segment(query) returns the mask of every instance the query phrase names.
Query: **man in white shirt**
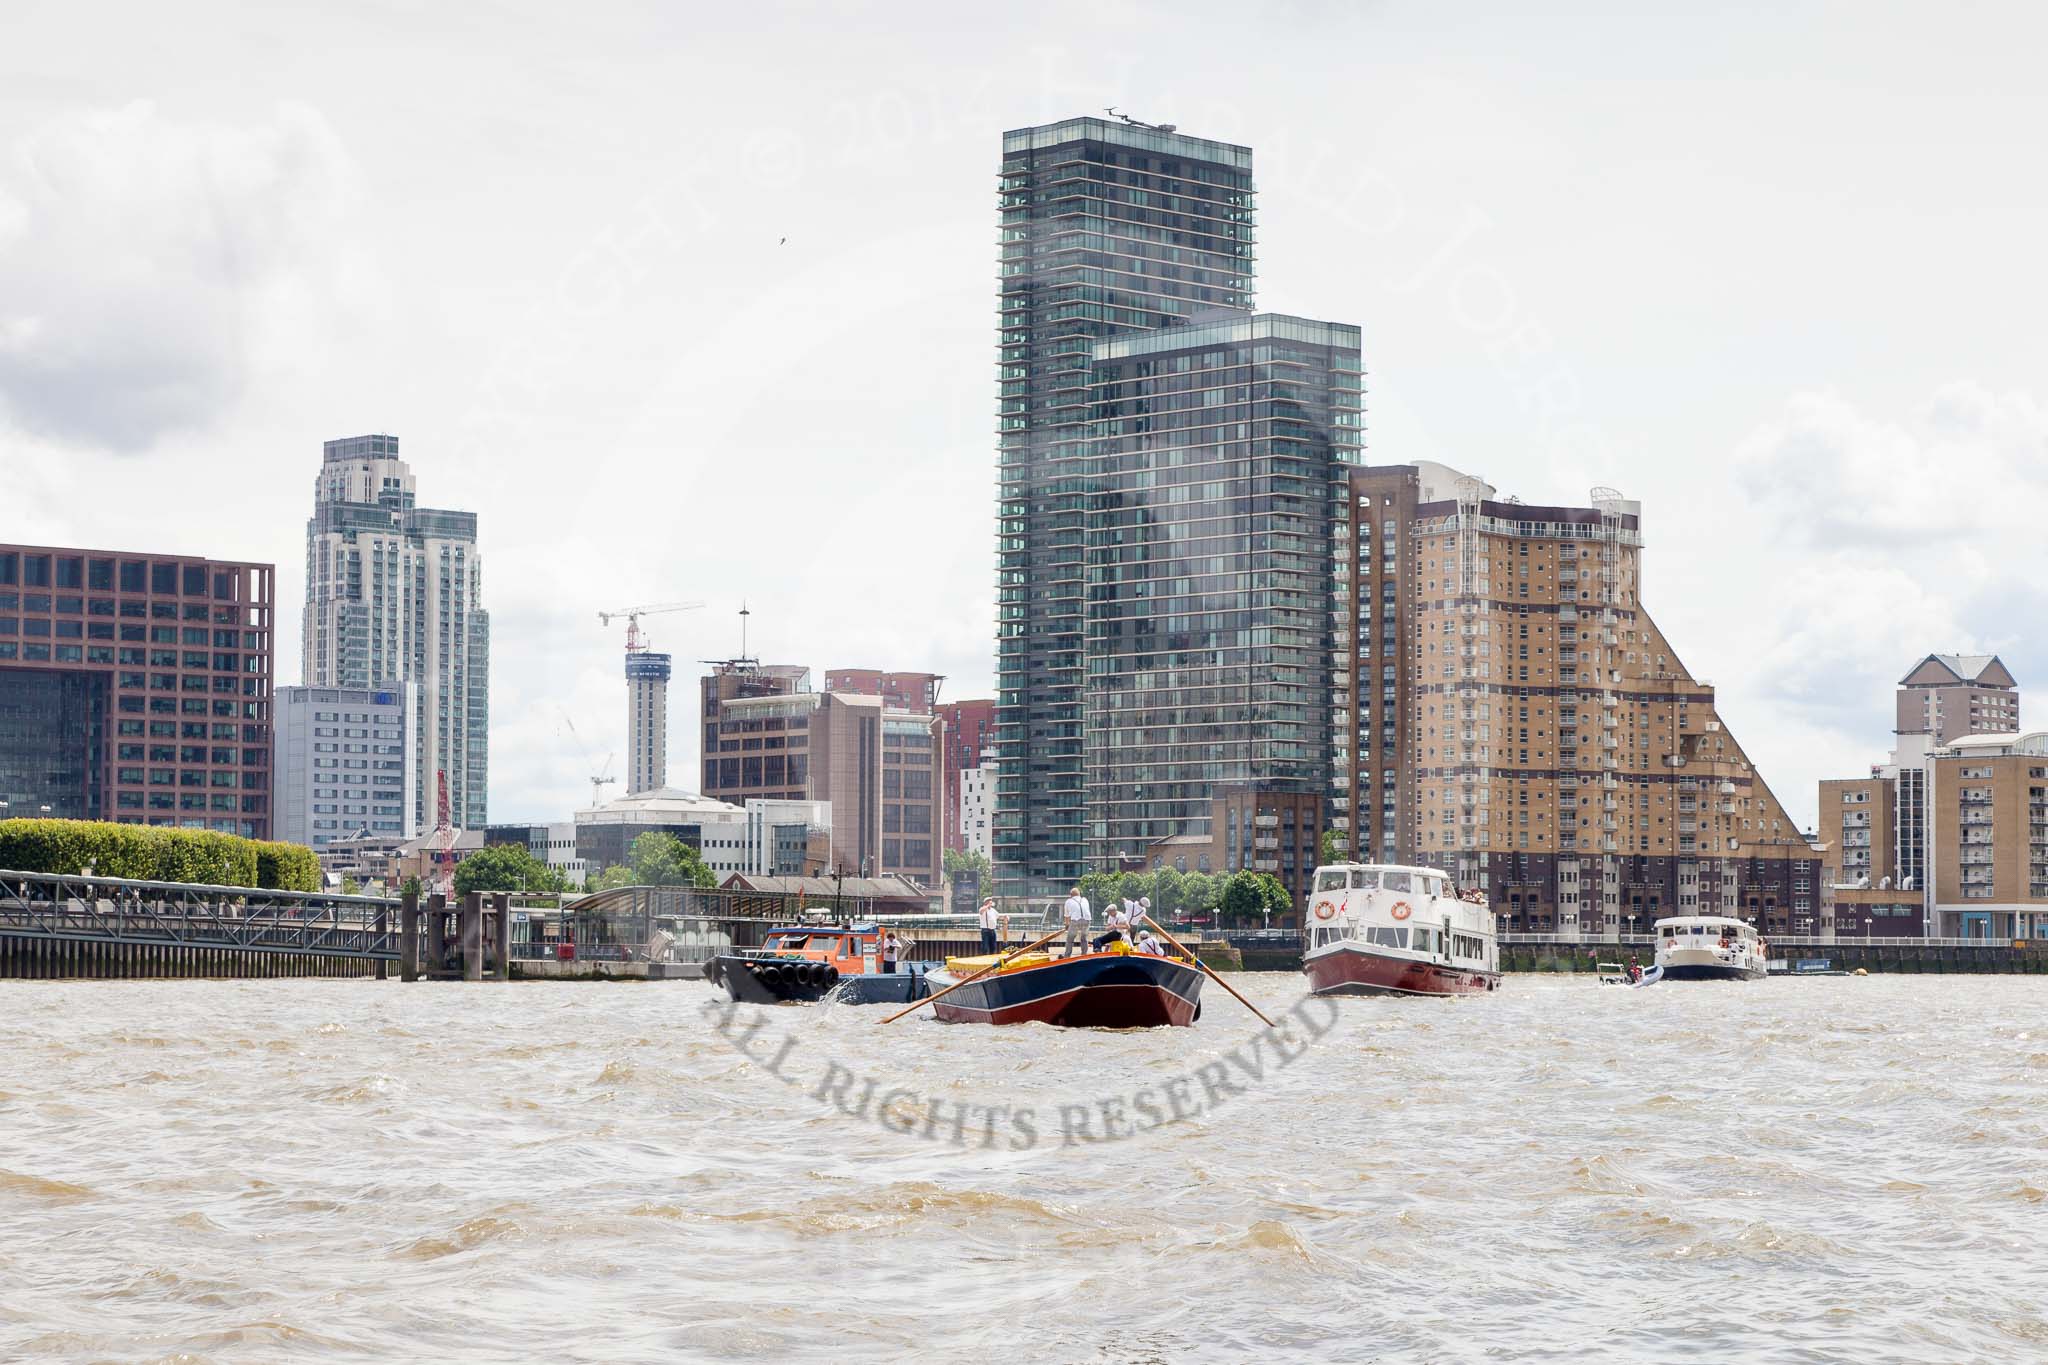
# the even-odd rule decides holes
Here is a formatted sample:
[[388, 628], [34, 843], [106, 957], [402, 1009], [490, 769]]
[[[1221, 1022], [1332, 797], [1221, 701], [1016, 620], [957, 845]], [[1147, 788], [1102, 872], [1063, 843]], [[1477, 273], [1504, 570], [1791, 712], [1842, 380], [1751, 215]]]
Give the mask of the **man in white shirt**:
[[1100, 951], [1118, 939], [1128, 937], [1130, 924], [1129, 916], [1123, 906], [1113, 904], [1105, 919], [1106, 932], [1091, 942], [1091, 948], [1096, 951]]
[[1137, 941], [1136, 951], [1142, 954], [1165, 956], [1167, 951], [1163, 943], [1149, 930], [1140, 931]]
[[984, 954], [992, 954], [998, 951], [999, 947], [998, 931], [1000, 926], [996, 899], [992, 896], [983, 899], [979, 908], [979, 922], [982, 950]]
[[1091, 919], [1091, 912], [1087, 901], [1075, 886], [1063, 907], [1064, 933], [1062, 943], [1063, 956], [1077, 955], [1085, 949], [1087, 932]]

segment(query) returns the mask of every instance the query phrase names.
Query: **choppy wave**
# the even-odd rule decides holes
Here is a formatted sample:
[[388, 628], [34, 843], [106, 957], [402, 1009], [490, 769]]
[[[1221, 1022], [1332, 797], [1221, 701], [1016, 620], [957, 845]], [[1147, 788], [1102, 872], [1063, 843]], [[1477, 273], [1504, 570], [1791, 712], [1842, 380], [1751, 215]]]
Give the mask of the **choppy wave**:
[[[1195, 1029], [1123, 1034], [953, 1027], [852, 1007], [742, 1010], [761, 1045], [744, 1055], [714, 1029], [706, 987], [675, 983], [628, 990], [345, 982], [9, 983], [0, 1047], [0, 1358], [63, 1361], [894, 1359], [905, 1357], [1136, 1361], [1208, 1359], [2039, 1360], [2048, 1344], [2048, 1308], [2035, 1271], [2048, 1183], [2040, 988], [2025, 978], [1841, 978], [1605, 993], [1580, 980], [1519, 979], [1484, 1001], [1342, 1001], [1333, 1027], [1284, 1060], [1220, 997]], [[1294, 1001], [1295, 977], [1239, 978], [1271, 1014]], [[1177, 1081], [1188, 1108], [1142, 1124], [1141, 1094], [1165, 1105]]]

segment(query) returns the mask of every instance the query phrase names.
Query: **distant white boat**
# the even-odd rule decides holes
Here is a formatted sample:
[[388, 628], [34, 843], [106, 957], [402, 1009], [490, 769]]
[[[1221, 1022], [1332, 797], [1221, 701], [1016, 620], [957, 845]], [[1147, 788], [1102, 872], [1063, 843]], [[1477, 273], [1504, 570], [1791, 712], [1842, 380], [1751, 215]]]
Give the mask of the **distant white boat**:
[[1715, 916], [1682, 916], [1657, 920], [1654, 927], [1658, 942], [1654, 969], [1662, 980], [1756, 980], [1767, 976], [1766, 947], [1753, 928], [1739, 919]]

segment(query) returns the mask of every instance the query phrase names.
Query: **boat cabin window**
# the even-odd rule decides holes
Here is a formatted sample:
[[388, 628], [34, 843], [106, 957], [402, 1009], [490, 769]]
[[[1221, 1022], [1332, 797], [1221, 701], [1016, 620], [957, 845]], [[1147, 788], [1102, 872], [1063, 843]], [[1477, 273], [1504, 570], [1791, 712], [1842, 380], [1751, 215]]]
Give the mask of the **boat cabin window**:
[[1381, 927], [1375, 926], [1364, 929], [1364, 936], [1367, 942], [1377, 946], [1406, 950], [1408, 946], [1408, 930], [1404, 927]]
[[1315, 886], [1315, 890], [1322, 891], [1342, 890], [1345, 886], [1346, 878], [1345, 872], [1341, 870], [1326, 871], [1317, 874]]
[[1421, 889], [1427, 894], [1433, 896], [1440, 896], [1444, 894], [1444, 878], [1432, 875], [1421, 878], [1422, 885]]
[[1375, 870], [1370, 871], [1360, 870], [1350, 872], [1350, 885], [1354, 888], [1369, 889], [1378, 889], [1380, 885], [1380, 873]]
[[1389, 891], [1408, 892], [1413, 890], [1413, 875], [1406, 872], [1400, 872], [1388, 871], [1383, 874], [1383, 887]]

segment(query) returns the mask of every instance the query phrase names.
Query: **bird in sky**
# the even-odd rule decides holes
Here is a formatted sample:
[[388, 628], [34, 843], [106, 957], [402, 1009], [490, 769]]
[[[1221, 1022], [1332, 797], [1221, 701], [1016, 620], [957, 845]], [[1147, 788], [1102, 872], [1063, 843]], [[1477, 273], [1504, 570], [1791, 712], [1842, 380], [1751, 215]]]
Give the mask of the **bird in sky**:
[[778, 246], [786, 244], [787, 239], [786, 236], [779, 239]]

